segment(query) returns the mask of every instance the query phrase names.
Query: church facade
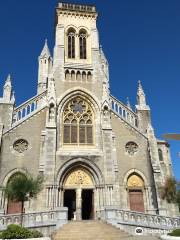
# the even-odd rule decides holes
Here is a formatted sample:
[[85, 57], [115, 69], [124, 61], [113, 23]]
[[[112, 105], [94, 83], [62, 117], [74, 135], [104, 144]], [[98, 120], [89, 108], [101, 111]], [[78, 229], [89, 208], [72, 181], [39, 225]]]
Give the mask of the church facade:
[[[173, 176], [169, 145], [166, 141], [156, 139], [151, 122], [151, 111], [146, 102], [146, 97], [140, 81], [138, 82], [137, 103], [134, 112], [129, 104], [124, 104], [111, 95], [109, 88], [109, 77], [108, 62], [99, 43], [99, 37], [96, 23], [98, 15], [94, 6], [59, 3], [56, 9], [56, 24], [54, 53], [52, 58], [46, 41], [43, 49], [39, 57], [37, 95], [19, 106], [15, 106], [15, 99], [12, 88], [10, 75], [5, 82], [3, 90], [3, 96], [0, 101], [0, 186], [6, 186], [15, 175], [20, 174], [36, 176], [41, 173], [45, 178], [43, 191], [39, 194], [38, 198], [25, 203], [25, 212], [43, 211], [65, 206], [68, 207], [68, 219], [98, 219], [102, 210], [109, 207], [134, 211], [175, 216], [174, 206], [161, 199], [160, 187], [165, 183], [166, 177]], [[21, 204], [17, 202], [13, 202], [5, 198], [3, 191], [0, 190], [0, 212], [8, 214], [20, 212]]]

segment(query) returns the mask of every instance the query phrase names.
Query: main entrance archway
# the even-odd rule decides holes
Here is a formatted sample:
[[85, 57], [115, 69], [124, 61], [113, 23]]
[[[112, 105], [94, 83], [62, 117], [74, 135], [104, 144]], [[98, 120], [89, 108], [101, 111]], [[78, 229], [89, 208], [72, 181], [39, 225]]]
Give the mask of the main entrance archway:
[[94, 215], [94, 188], [95, 188], [93, 180], [91, 175], [87, 170], [82, 167], [77, 167], [70, 171], [65, 178], [63, 186], [64, 192], [64, 206], [69, 208], [68, 209], [68, 220], [76, 219], [77, 220], [82, 220], [80, 219], [86, 220], [93, 219]]

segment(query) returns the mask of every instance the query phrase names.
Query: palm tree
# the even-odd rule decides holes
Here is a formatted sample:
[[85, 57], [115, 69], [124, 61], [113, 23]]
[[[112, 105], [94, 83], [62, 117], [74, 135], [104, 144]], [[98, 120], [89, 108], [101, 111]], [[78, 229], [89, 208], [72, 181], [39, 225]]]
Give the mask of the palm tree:
[[21, 175], [23, 174], [18, 174], [18, 175], [12, 178], [12, 179], [7, 185], [4, 189], [5, 195], [7, 198], [13, 201], [18, 201], [22, 203], [21, 206], [21, 218], [20, 223], [22, 227], [23, 216], [24, 210], [24, 202], [37, 197], [38, 193], [42, 190], [43, 184], [43, 177], [40, 175], [39, 175], [35, 178], [29, 175], [30, 176]]

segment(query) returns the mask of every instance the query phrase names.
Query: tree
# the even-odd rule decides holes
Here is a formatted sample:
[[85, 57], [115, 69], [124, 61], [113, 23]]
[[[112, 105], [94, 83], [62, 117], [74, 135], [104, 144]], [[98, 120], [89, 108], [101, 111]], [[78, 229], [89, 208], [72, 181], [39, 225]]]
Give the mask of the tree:
[[19, 201], [22, 203], [21, 212], [21, 220], [20, 224], [22, 225], [24, 209], [24, 202], [37, 197], [38, 193], [42, 190], [43, 186], [43, 177], [40, 175], [39, 175], [35, 178], [29, 175], [30, 176], [21, 175], [23, 174], [19, 174], [16, 176], [14, 176], [4, 189], [5, 195], [7, 198], [13, 201]]
[[175, 178], [169, 177], [165, 180], [165, 182], [164, 186], [161, 187], [161, 196], [164, 201], [164, 199], [169, 203], [177, 202], [176, 201], [176, 186], [177, 182], [176, 182]]
[[178, 204], [180, 210], [180, 182], [178, 182], [175, 178], [171, 177], [168, 177], [165, 182], [164, 186], [161, 187], [161, 197], [162, 199], [167, 201], [169, 203], [174, 203]]

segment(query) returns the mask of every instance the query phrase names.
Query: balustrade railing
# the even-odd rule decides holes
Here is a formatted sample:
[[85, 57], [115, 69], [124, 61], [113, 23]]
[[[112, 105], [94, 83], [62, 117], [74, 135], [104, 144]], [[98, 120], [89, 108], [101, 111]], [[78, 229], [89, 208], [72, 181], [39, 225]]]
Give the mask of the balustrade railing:
[[20, 214], [16, 214], [0, 215], [0, 230], [6, 229], [7, 225], [12, 224], [20, 224], [21, 222], [21, 218], [22, 216], [22, 220], [23, 226], [28, 227], [38, 227], [49, 226], [53, 226], [57, 225], [57, 223], [63, 224], [67, 222], [67, 210], [66, 208], [62, 208], [58, 210], [44, 211], [42, 212], [26, 213], [22, 215]]
[[14, 109], [13, 116], [13, 123], [11, 124], [15, 125], [20, 121], [24, 120], [27, 116], [33, 113], [33, 112], [38, 110], [45, 105], [45, 99], [47, 91], [44, 92], [34, 97], [22, 104], [16, 108]]
[[138, 118], [136, 114], [132, 110], [112, 96], [110, 96], [111, 104], [111, 108], [113, 112], [114, 112], [120, 117], [134, 127], [138, 128]]
[[160, 229], [170, 229], [179, 228], [180, 226], [180, 218], [171, 217], [158, 215], [152, 214], [148, 214], [137, 212], [123, 210], [113, 209], [107, 209], [106, 212], [107, 213], [106, 216], [107, 220], [110, 219], [110, 215], [111, 217], [113, 212], [113, 217], [117, 224], [122, 224], [138, 226], [151, 228]]

